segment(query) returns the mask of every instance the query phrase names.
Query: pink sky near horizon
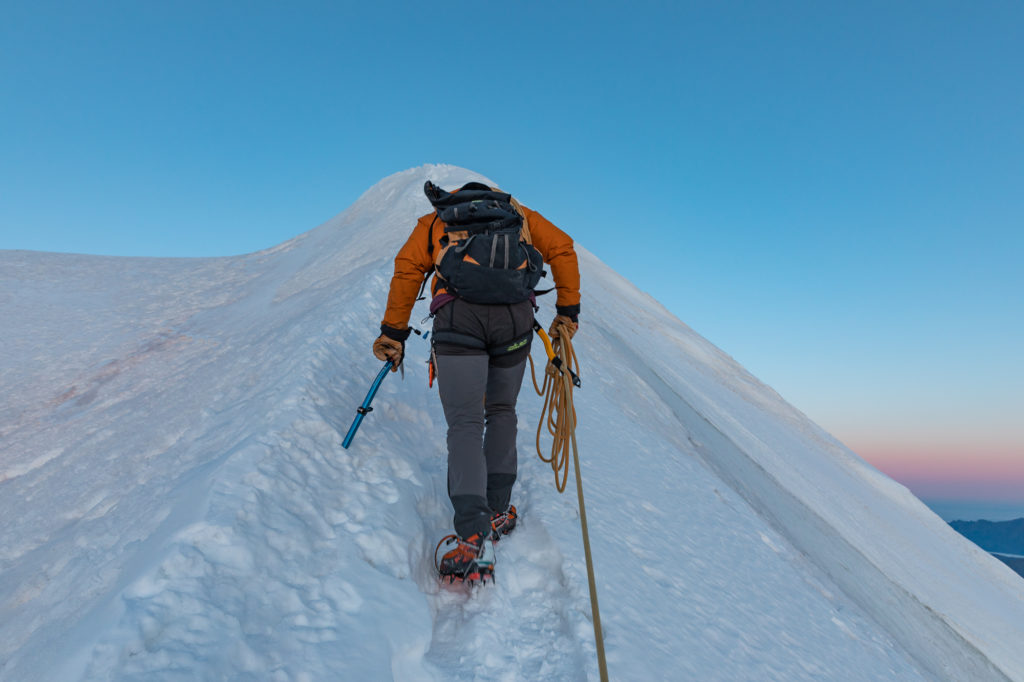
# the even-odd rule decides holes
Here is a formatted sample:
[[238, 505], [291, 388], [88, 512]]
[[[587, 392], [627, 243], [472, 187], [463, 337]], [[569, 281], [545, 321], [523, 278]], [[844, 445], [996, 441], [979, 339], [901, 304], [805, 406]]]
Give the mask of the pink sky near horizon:
[[[860, 367], [826, 377], [832, 392], [828, 400], [815, 399], [815, 391], [822, 392], [822, 379], [796, 365], [792, 372], [772, 379], [782, 384], [784, 397], [870, 464], [907, 487], [920, 499], [1024, 504], [1024, 394], [1017, 387], [1024, 384], [1024, 377], [1016, 379], [1024, 364], [991, 353], [1000, 370], [981, 371], [979, 358], [968, 378], [955, 376], [946, 365], [938, 362], [927, 363], [927, 371], [912, 373], [893, 370], [884, 383], [864, 379]], [[892, 361], [881, 357], [876, 364], [883, 366]]]
[[999, 502], [1024, 502], [1024, 452], [1017, 446], [990, 442], [967, 445], [954, 443], [940, 445], [912, 444], [886, 444], [866, 441], [847, 443], [856, 452], [868, 462], [895, 480], [905, 485], [919, 497], [936, 499]]

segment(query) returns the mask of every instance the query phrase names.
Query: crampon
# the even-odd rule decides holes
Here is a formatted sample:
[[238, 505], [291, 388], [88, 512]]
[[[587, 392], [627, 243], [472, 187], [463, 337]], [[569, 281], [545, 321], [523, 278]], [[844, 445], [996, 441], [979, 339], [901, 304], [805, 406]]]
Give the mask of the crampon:
[[[484, 538], [479, 534], [475, 534], [464, 540], [452, 534], [442, 538], [435, 549], [435, 566], [441, 581], [449, 583], [485, 584], [494, 582], [494, 551], [490, 538]], [[443, 545], [447, 550], [439, 560], [438, 555]]]
[[510, 505], [506, 511], [493, 513], [491, 517], [491, 540], [495, 542], [499, 541], [503, 535], [508, 535], [516, 527], [518, 514], [515, 505]]

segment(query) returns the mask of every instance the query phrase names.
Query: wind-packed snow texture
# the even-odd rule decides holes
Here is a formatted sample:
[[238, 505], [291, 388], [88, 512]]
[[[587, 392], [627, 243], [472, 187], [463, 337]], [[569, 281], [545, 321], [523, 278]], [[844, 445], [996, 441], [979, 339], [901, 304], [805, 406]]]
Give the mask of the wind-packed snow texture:
[[[430, 210], [420, 188], [428, 177], [448, 189], [481, 176], [452, 166], [427, 166], [389, 176], [337, 218], [274, 249], [235, 258], [192, 260], [133, 259], [18, 252], [0, 253], [0, 677], [4, 680], [594, 680], [597, 667], [575, 494], [557, 494], [550, 469], [532, 454], [540, 403], [527, 380], [520, 400], [520, 478], [514, 498], [522, 513], [519, 529], [498, 544], [497, 584], [468, 593], [439, 588], [432, 567], [433, 546], [450, 528], [443, 415], [425, 376], [426, 342], [410, 338], [406, 377], [388, 376], [349, 451], [340, 442], [380, 364], [368, 352], [382, 315], [394, 257], [417, 216]], [[1024, 580], [954, 532], [904, 489], [859, 459], [729, 358], [582, 248], [583, 312], [576, 346], [582, 363], [578, 435], [610, 674], [614, 680], [1024, 680]], [[585, 244], [586, 225], [562, 225]], [[539, 318], [550, 320], [553, 301], [545, 297]]]

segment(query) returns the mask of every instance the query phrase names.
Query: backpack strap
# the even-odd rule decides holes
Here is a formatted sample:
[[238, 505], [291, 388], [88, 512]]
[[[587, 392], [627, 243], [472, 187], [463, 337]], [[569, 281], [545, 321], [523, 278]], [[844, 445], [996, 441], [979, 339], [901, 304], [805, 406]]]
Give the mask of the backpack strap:
[[[428, 254], [430, 258], [431, 263], [435, 262], [434, 261], [433, 254], [434, 248], [433, 239], [433, 235], [434, 225], [438, 218], [436, 210], [434, 216], [430, 224], [428, 235]], [[428, 275], [433, 269], [433, 264], [431, 267], [431, 271], [428, 271]]]
[[[510, 197], [510, 202], [522, 218], [522, 223], [521, 236], [521, 240], [532, 247], [532, 237], [529, 226], [527, 216], [523, 207], [515, 198]], [[552, 287], [544, 290], [534, 290], [534, 296], [540, 296], [554, 291], [556, 287]], [[548, 274], [543, 271], [542, 276]]]
[[510, 196], [510, 202], [516, 211], [522, 218], [522, 227], [520, 232], [522, 241], [532, 246], [532, 238], [526, 214], [521, 204], [514, 198]]
[[426, 299], [423, 295], [431, 276], [435, 269], [433, 254], [434, 249], [433, 238], [433, 233], [434, 225], [437, 219], [437, 214], [435, 210], [434, 217], [431, 222], [428, 233], [428, 253], [431, 262], [431, 266], [425, 274], [418, 296], [416, 300], [418, 301]]

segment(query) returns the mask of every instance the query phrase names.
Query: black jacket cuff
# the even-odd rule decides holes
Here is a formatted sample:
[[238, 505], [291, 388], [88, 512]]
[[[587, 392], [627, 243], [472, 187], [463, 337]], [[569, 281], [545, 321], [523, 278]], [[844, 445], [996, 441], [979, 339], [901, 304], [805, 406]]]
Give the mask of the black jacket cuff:
[[403, 330], [399, 330], [382, 324], [380, 328], [383, 335], [396, 341], [402, 342], [404, 343], [411, 333], [411, 328], [407, 328]]
[[573, 322], [578, 323], [578, 317], [580, 310], [580, 305], [578, 304], [568, 306], [556, 306], [556, 310], [557, 314], [569, 317]]

